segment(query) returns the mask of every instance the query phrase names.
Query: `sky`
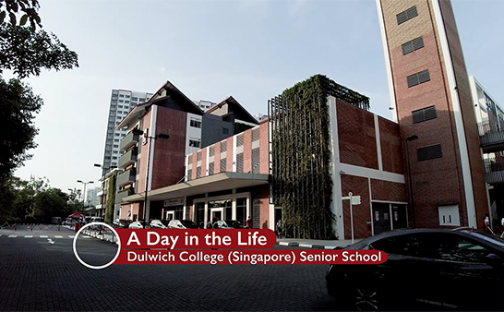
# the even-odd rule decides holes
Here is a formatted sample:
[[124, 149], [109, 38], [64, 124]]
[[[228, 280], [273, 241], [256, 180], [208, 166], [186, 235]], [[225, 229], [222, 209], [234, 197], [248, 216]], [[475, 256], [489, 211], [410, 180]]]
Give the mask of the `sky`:
[[[44, 106], [34, 122], [40, 131], [35, 140], [39, 147], [30, 151], [34, 156], [14, 173], [21, 178], [46, 177], [52, 186], [65, 191], [69, 188], [83, 189], [77, 180], [93, 181], [98, 188], [101, 169], [92, 166], [103, 161], [109, 107], [112, 88], [148, 92], [154, 92], [168, 80], [193, 100], [220, 101], [231, 95], [253, 114], [267, 114], [267, 101], [297, 83], [317, 74], [324, 74], [339, 84], [370, 97], [371, 112], [392, 120], [388, 83], [376, 2], [372, 0], [233, 0], [205, 1], [183, 0], [42, 0], [40, 12], [43, 29], [54, 34], [79, 56], [79, 67], [73, 70], [43, 71], [39, 77], [25, 79], [44, 100]], [[503, 73], [504, 67], [502, 34], [504, 30], [504, 0], [452, 0], [453, 7], [468, 72], [475, 77], [498, 103], [504, 103]], [[10, 78], [12, 73], [6, 72], [3, 78]]]

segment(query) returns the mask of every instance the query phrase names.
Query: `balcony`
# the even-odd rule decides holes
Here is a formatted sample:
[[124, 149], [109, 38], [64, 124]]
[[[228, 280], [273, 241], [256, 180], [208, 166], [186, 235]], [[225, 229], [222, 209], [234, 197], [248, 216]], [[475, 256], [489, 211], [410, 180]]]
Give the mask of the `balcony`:
[[134, 133], [133, 131], [129, 133], [121, 140], [120, 145], [120, 149], [123, 150], [123, 151], [128, 149], [137, 143], [138, 143], [139, 139], [139, 135]]
[[118, 165], [119, 168], [124, 168], [131, 164], [135, 163], [137, 159], [137, 150], [138, 149], [134, 148], [125, 153], [119, 158]]
[[504, 183], [504, 162], [497, 162], [490, 160], [484, 160], [485, 182], [489, 184], [493, 184]]
[[117, 193], [115, 196], [115, 204], [119, 204], [123, 203], [123, 198], [136, 194], [135, 193], [133, 188], [129, 188], [125, 190]]
[[478, 124], [478, 128], [480, 141], [480, 145], [484, 153], [489, 153], [496, 152], [504, 150], [504, 127], [499, 124], [501, 123], [495, 122], [484, 121]]
[[136, 178], [136, 171], [133, 167], [133, 169], [131, 169], [121, 173], [118, 175], [116, 183], [117, 187], [121, 187], [127, 184], [135, 182]]

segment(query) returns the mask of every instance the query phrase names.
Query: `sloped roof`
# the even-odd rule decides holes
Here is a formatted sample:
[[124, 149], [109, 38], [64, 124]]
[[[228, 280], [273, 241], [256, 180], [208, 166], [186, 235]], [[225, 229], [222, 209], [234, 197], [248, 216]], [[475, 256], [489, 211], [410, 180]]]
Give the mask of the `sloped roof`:
[[204, 113], [207, 114], [211, 113], [219, 108], [221, 108], [223, 104], [228, 104], [228, 111], [227, 115], [234, 113], [237, 119], [247, 122], [258, 124], [257, 119], [250, 114], [238, 101], [231, 96], [228, 97], [215, 105], [206, 110]]

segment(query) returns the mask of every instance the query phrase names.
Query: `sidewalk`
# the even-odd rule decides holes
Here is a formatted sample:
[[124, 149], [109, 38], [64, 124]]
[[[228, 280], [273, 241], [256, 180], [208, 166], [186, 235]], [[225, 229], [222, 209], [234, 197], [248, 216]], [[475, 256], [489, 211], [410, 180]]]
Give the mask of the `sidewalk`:
[[[278, 238], [276, 244], [281, 246], [296, 247], [310, 248], [317, 249], [333, 249], [336, 247], [344, 247], [352, 244], [352, 240], [310, 240], [306, 239], [284, 238]], [[354, 242], [356, 243], [362, 239], [355, 239]]]

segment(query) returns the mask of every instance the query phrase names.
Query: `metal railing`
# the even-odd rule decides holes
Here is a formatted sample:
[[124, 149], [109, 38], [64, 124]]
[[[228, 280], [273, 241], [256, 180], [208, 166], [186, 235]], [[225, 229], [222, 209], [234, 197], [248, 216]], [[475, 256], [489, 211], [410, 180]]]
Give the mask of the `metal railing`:
[[485, 182], [491, 184], [499, 183], [504, 182], [504, 163], [497, 162], [490, 160], [487, 159], [483, 161], [484, 166], [485, 178]]
[[485, 145], [490, 145], [495, 144], [504, 143], [504, 125], [502, 125], [498, 122], [483, 121], [483, 122], [478, 123], [478, 130], [480, 138], [480, 145], [484, 146]]

